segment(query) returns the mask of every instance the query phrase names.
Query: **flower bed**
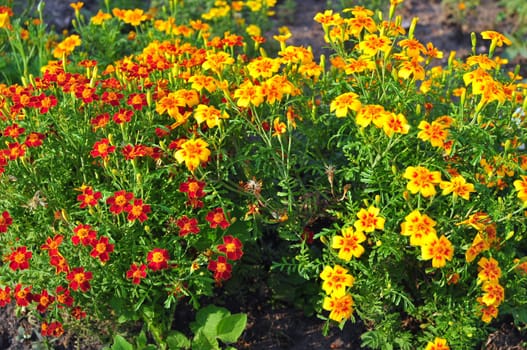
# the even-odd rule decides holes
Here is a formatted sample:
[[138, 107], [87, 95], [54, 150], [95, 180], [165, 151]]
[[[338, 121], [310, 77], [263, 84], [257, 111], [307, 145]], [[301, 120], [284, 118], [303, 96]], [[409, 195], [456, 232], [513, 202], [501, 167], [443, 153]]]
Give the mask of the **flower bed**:
[[[85, 327], [87, 314], [94, 323], [109, 325], [103, 340], [120, 347], [134, 344], [140, 348], [218, 348], [223, 343], [235, 343], [245, 327], [246, 315], [201, 302], [223, 290], [217, 287], [244, 283], [244, 264], [261, 259], [269, 234], [287, 247], [273, 255], [273, 268], [302, 277], [315, 291], [299, 305], [320, 314], [328, 328], [361, 318], [369, 330], [361, 336], [363, 346], [438, 349], [471, 347], [487, 338], [492, 321], [509, 314], [519, 326], [525, 324], [525, 202], [527, 198], [526, 161], [523, 130], [525, 103], [523, 78], [502, 68], [504, 60], [493, 53], [509, 39], [492, 30], [473, 35], [473, 55], [461, 61], [451, 54], [444, 68], [433, 63], [444, 55], [430, 43], [421, 43], [412, 36], [416, 22], [405, 32], [395, 11], [400, 2], [394, 1], [385, 15], [358, 6], [338, 13], [328, 10], [315, 16], [334, 54], [317, 62], [309, 49], [286, 44], [291, 35], [284, 29], [272, 38], [263, 37], [275, 1], [224, 2], [172, 1], [149, 11], [106, 7], [89, 20], [83, 17], [82, 3], [71, 4], [75, 15], [75, 32], [55, 42], [40, 20], [22, 24], [7, 8], [0, 9], [1, 36], [14, 57], [11, 69], [19, 73], [20, 83], [8, 81], [1, 87], [2, 135], [0, 223], [2, 254], [0, 302], [3, 307], [12, 302], [36, 316], [45, 342], [50, 344], [69, 327]], [[182, 304], [190, 304], [198, 310], [189, 335], [172, 329], [174, 315]], [[491, 48], [485, 53], [476, 53], [477, 41], [488, 40]], [[142, 329], [132, 335], [129, 327], [139, 321]]]

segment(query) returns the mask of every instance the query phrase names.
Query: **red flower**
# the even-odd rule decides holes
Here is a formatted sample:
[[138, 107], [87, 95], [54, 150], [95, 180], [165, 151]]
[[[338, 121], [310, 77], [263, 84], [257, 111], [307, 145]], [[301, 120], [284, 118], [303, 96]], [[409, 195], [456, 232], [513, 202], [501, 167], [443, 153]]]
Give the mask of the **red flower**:
[[109, 254], [113, 252], [114, 250], [114, 244], [109, 243], [108, 237], [104, 236], [102, 236], [97, 240], [93, 240], [91, 241], [91, 245], [93, 248], [90, 254], [90, 256], [91, 256], [95, 258], [99, 258], [101, 262], [106, 263], [109, 259]]
[[12, 142], [14, 143], [8, 143], [8, 148], [4, 150], [4, 156], [10, 160], [15, 160], [20, 157], [24, 156], [26, 149], [27, 145], [21, 144], [17, 142]]
[[146, 277], [146, 270], [147, 266], [144, 264], [138, 265], [134, 263], [130, 265], [130, 269], [126, 272], [126, 278], [131, 279], [133, 284], [140, 284], [141, 280], [142, 279]]
[[83, 185], [82, 189], [81, 187], [82, 192], [81, 194], [77, 196], [77, 201], [81, 202], [80, 207], [81, 209], [86, 207], [89, 206], [93, 206], [97, 205], [98, 201], [102, 196], [101, 192], [94, 192], [92, 187], [90, 186], [85, 186]]
[[199, 233], [200, 230], [198, 226], [198, 222], [197, 219], [193, 218], [188, 218], [185, 214], [184, 216], [179, 219], [178, 219], [176, 223], [179, 228], [179, 236], [183, 237], [191, 233], [195, 234]]
[[45, 135], [41, 133], [33, 132], [31, 132], [26, 138], [25, 142], [24, 140], [24, 144], [28, 147], [36, 147], [41, 146], [45, 137]]
[[63, 236], [58, 234], [56, 234], [53, 238], [49, 237], [46, 239], [46, 243], [41, 246], [42, 251], [43, 250], [48, 250], [49, 257], [58, 254], [58, 249], [63, 240]]
[[7, 211], [5, 211], [1, 214], [0, 219], [0, 233], [4, 233], [8, 231], [7, 230], [12, 223], [12, 219]]
[[76, 87], [75, 94], [77, 98], [82, 99], [84, 103], [90, 103], [96, 100], [98, 100], [98, 95], [96, 95], [96, 89], [91, 87], [87, 84], [81, 85], [83, 84], [78, 84]]
[[44, 114], [48, 112], [50, 108], [55, 106], [56, 104], [57, 106], [57, 98], [53, 95], [46, 96], [43, 92], [39, 96], [34, 96], [33, 100], [33, 104], [34, 108], [38, 108], [39, 109], [39, 113]]
[[131, 93], [127, 101], [127, 104], [131, 106], [136, 110], [141, 110], [143, 107], [147, 106], [147, 99], [145, 94], [141, 93]]
[[215, 228], [219, 226], [223, 229], [225, 229], [230, 225], [228, 221], [226, 219], [222, 208], [217, 208], [207, 214], [206, 219], [209, 223], [211, 228]]
[[220, 281], [229, 279], [231, 276], [232, 267], [231, 264], [229, 264], [224, 256], [218, 256], [218, 257], [217, 261], [213, 260], [210, 261], [208, 267], [210, 271], [214, 272], [214, 279], [219, 282]]
[[71, 314], [74, 318], [78, 320], [82, 319], [86, 317], [86, 312], [82, 310], [78, 305], [71, 310]]
[[32, 252], [27, 250], [27, 247], [22, 246], [12, 251], [8, 258], [10, 262], [9, 266], [13, 271], [20, 270], [29, 269], [29, 261], [32, 256]]
[[148, 149], [146, 146], [142, 145], [133, 145], [135, 146], [129, 145], [127, 145], [123, 147], [122, 152], [125, 158], [125, 160], [132, 160], [137, 157], [143, 157], [147, 155], [148, 153]]
[[74, 301], [73, 297], [71, 295], [69, 290], [62, 286], [58, 286], [56, 289], [55, 293], [56, 297], [56, 300], [59, 304], [59, 308], [60, 308], [64, 307], [62, 306], [71, 307]]
[[133, 114], [133, 111], [131, 110], [121, 109], [113, 115], [113, 121], [118, 124], [124, 123], [126, 122], [130, 122]]
[[11, 303], [11, 290], [9, 286], [5, 286], [5, 288], [0, 288], [0, 307], [4, 307], [9, 304]]
[[205, 196], [205, 194], [203, 190], [206, 184], [205, 182], [201, 181], [199, 181], [190, 177], [189, 177], [186, 182], [181, 183], [179, 189], [180, 192], [187, 193], [188, 198], [191, 199], [197, 198], [201, 198]]
[[67, 280], [69, 281], [69, 286], [72, 290], [77, 291], [80, 289], [83, 293], [90, 289], [90, 284], [89, 282], [93, 277], [91, 272], [87, 271], [82, 267], [77, 267], [72, 270], [67, 276]]
[[17, 138], [25, 132], [25, 130], [24, 128], [19, 126], [19, 125], [15, 123], [13, 124], [8, 126], [3, 130], [2, 134], [6, 137], [10, 137], [15, 139]]
[[22, 306], [20, 307], [28, 306], [32, 299], [31, 288], [33, 287], [29, 286], [22, 289], [22, 285], [20, 283], [15, 286], [14, 295], [14, 297], [16, 301], [17, 306]]
[[56, 275], [62, 272], [68, 273], [70, 271], [68, 263], [66, 259], [57, 251], [54, 255], [50, 256], [50, 264], [55, 267], [56, 271]]
[[110, 141], [106, 138], [96, 142], [93, 147], [90, 153], [92, 157], [97, 158], [95, 157], [100, 157], [104, 159], [106, 159], [111, 153], [115, 152], [116, 147], [110, 145]]
[[129, 221], [133, 221], [137, 219], [141, 222], [145, 222], [148, 218], [146, 214], [150, 212], [151, 208], [150, 209], [150, 205], [144, 204], [143, 203], [142, 199], [134, 199], [132, 203], [127, 204], [124, 210], [128, 214], [127, 218]]
[[92, 241], [96, 239], [96, 236], [97, 232], [93, 230], [91, 225], [81, 224], [80, 224], [75, 227], [73, 231], [76, 235], [72, 236], [72, 241], [74, 245], [78, 245], [79, 243], [85, 246], [86, 246], [90, 245]]
[[124, 191], [126, 190], [121, 190], [114, 193], [114, 196], [108, 198], [106, 202], [106, 203], [110, 205], [110, 212], [117, 215], [124, 211], [125, 208], [133, 198], [133, 193], [129, 192]]
[[41, 335], [44, 336], [49, 336], [57, 338], [61, 336], [64, 332], [64, 330], [62, 324], [58, 321], [54, 321], [50, 323], [48, 323], [44, 321], [41, 325]]
[[159, 248], [155, 248], [147, 254], [147, 256], [148, 268], [153, 271], [157, 271], [159, 270], [168, 268], [168, 260], [170, 259], [168, 251], [165, 249]]
[[114, 92], [112, 91], [105, 91], [102, 95], [101, 97], [103, 102], [110, 105], [115, 107], [120, 105], [120, 101], [124, 96], [123, 94]]
[[47, 290], [43, 290], [41, 293], [37, 294], [33, 294], [33, 299], [37, 304], [38, 302], [37, 309], [40, 313], [45, 313], [50, 305], [54, 302], [55, 298], [55, 297], [49, 294]]
[[241, 242], [238, 238], [234, 238], [232, 235], [228, 235], [223, 238], [224, 243], [217, 246], [218, 250], [226, 255], [229, 260], [236, 260], [240, 259], [243, 255], [242, 247], [243, 247]]
[[104, 113], [102, 114], [97, 116], [91, 119], [90, 122], [92, 126], [92, 129], [95, 131], [100, 128], [104, 128], [108, 123], [110, 119], [110, 115], [108, 113]]

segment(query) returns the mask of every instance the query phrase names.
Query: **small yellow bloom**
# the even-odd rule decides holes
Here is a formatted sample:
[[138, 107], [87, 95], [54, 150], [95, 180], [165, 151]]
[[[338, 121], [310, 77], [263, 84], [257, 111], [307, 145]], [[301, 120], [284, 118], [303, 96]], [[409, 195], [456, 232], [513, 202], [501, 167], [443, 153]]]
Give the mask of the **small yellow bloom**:
[[436, 337], [433, 342], [428, 342], [426, 346], [425, 350], [450, 350], [449, 345], [448, 347], [446, 339]]
[[339, 250], [338, 255], [339, 258], [345, 261], [350, 261], [352, 257], [359, 258], [363, 254], [365, 250], [360, 244], [366, 240], [366, 237], [362, 231], [354, 231], [352, 227], [346, 227], [341, 230], [342, 235], [337, 235], [333, 237], [331, 248]]
[[356, 112], [361, 108], [361, 103], [358, 95], [352, 92], [348, 92], [338, 96], [331, 102], [330, 107], [331, 112], [335, 111], [336, 116], [340, 118], [341, 117], [346, 117], [350, 109], [351, 110]]
[[451, 193], [453, 194], [454, 198], [458, 196], [468, 201], [470, 197], [470, 193], [475, 192], [474, 185], [470, 183], [467, 183], [465, 179], [460, 175], [458, 175], [451, 178], [450, 182], [444, 181], [440, 182], [440, 187], [443, 191], [442, 192], [443, 195], [447, 195]]
[[380, 209], [373, 206], [370, 206], [367, 210], [363, 208], [359, 210], [357, 214], [358, 220], [353, 224], [357, 231], [367, 232], [373, 232], [375, 229], [382, 230], [384, 229], [385, 219], [379, 216]]
[[339, 323], [345, 319], [350, 318], [353, 312], [353, 308], [354, 302], [352, 297], [350, 294], [346, 294], [342, 296], [336, 295], [332, 295], [324, 298], [323, 304], [322, 306], [324, 310], [330, 311], [329, 318]]
[[187, 167], [191, 172], [195, 170], [202, 162], [208, 161], [211, 151], [207, 148], [209, 144], [200, 139], [191, 139], [184, 142], [179, 150], [175, 152], [175, 159], [180, 163], [184, 162]]
[[421, 255], [423, 260], [428, 260], [432, 259], [432, 266], [435, 268], [440, 268], [445, 266], [447, 260], [451, 261], [453, 257], [454, 248], [450, 241], [444, 236], [442, 236], [439, 238], [436, 237], [427, 244], [421, 247]]
[[354, 279], [352, 275], [348, 274], [348, 270], [339, 265], [335, 265], [334, 267], [329, 266], [325, 266], [323, 270], [320, 274], [320, 276], [323, 281], [322, 288], [326, 293], [328, 295], [343, 296], [346, 292], [346, 288], [352, 287], [354, 283]]

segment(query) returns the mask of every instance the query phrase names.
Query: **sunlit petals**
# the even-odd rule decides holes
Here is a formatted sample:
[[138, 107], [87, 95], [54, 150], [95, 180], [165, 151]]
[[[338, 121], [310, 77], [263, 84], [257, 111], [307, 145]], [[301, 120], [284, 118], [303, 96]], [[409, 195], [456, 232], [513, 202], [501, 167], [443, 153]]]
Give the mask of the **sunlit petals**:
[[330, 105], [330, 111], [335, 113], [336, 117], [346, 117], [349, 111], [357, 111], [361, 108], [361, 103], [357, 94], [352, 92], [348, 92], [340, 95], [333, 100]]
[[421, 247], [421, 255], [423, 260], [428, 260], [432, 259], [432, 266], [435, 268], [440, 268], [445, 266], [447, 261], [452, 261], [454, 249], [452, 244], [444, 235], [439, 238], [436, 237], [426, 244]]
[[350, 261], [352, 257], [359, 258], [363, 254], [365, 250], [360, 243], [364, 242], [367, 239], [363, 232], [359, 231], [355, 231], [352, 227], [346, 227], [341, 230], [341, 235], [337, 235], [333, 237], [331, 247], [339, 250], [338, 255], [339, 258], [345, 261]]

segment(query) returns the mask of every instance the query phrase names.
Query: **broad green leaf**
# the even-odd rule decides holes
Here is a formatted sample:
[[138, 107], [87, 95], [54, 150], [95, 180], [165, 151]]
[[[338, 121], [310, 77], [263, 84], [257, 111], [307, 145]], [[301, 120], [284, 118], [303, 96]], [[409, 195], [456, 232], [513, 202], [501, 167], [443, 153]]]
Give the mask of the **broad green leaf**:
[[215, 350], [219, 350], [220, 348], [218, 341], [214, 338], [210, 338], [204, 334], [203, 329], [196, 333], [194, 338], [192, 342], [192, 349], [200, 349]]
[[230, 313], [227, 309], [213, 305], [208, 305], [198, 311], [196, 315], [196, 321], [191, 323], [190, 327], [193, 333], [196, 334], [200, 331], [206, 336], [210, 339], [215, 339], [217, 336], [217, 331], [218, 325], [222, 319], [230, 315]]
[[242, 313], [241, 313], [228, 316], [222, 319], [218, 325], [217, 331], [217, 335], [220, 340], [226, 343], [232, 343], [236, 342], [241, 335], [245, 328], [247, 320], [247, 315]]
[[134, 348], [132, 344], [128, 342], [125, 338], [119, 335], [115, 335], [114, 338], [113, 344], [111, 348], [111, 350], [134, 350]]
[[189, 349], [191, 345], [191, 342], [183, 333], [176, 331], [170, 333], [170, 335], [168, 335], [166, 340], [169, 350]]

